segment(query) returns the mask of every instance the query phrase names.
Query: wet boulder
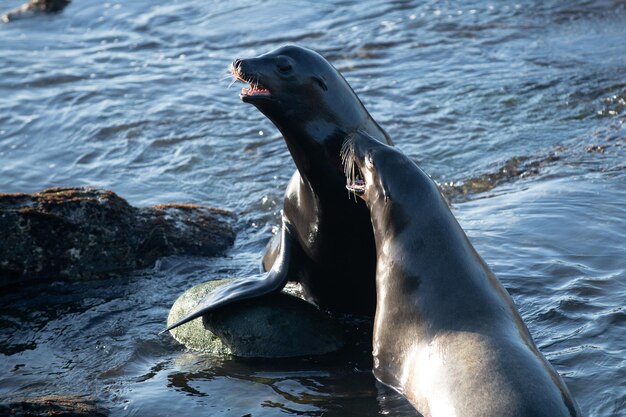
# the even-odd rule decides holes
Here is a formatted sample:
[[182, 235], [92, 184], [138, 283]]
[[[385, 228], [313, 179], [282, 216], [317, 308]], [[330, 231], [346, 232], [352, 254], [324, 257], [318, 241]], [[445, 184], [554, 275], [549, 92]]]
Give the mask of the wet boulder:
[[[174, 339], [192, 350], [214, 354], [230, 354], [242, 357], [271, 358], [284, 358], [321, 355], [337, 351], [346, 345], [346, 337], [340, 324], [308, 302], [287, 292], [281, 293], [228, 305], [197, 319], [193, 320], [170, 331]], [[215, 288], [228, 281], [217, 280], [200, 284], [189, 289], [178, 298], [171, 308], [167, 323], [169, 325], [177, 321], [197, 305], [198, 301]]]
[[214, 256], [222, 253], [233, 244], [235, 236], [231, 226], [232, 214], [226, 211], [197, 205], [179, 204], [169, 204], [140, 208], [134, 207], [112, 191], [88, 188], [50, 188], [34, 194], [0, 194], [0, 231], [3, 243], [0, 247], [0, 285], [17, 283], [30, 279], [80, 279], [113, 275], [139, 268], [149, 267], [160, 257], [179, 254], [203, 256]]

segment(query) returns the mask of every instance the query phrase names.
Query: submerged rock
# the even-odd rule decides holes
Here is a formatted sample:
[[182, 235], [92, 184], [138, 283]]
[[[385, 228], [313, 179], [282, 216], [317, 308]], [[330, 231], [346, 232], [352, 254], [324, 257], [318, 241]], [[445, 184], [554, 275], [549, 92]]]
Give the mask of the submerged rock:
[[[321, 355], [337, 351], [346, 345], [346, 337], [340, 324], [311, 304], [291, 294], [283, 292], [277, 294], [232, 304], [169, 331], [175, 339], [190, 349], [215, 354], [231, 354], [242, 357], [282, 358]], [[217, 280], [200, 284], [189, 289], [178, 298], [171, 308], [167, 323], [169, 325], [177, 321], [197, 305], [198, 301], [208, 293], [228, 280]]]
[[2, 22], [6, 23], [25, 13], [32, 12], [57, 13], [64, 9], [72, 0], [30, 0], [18, 8], [3, 14], [0, 18]]
[[42, 417], [46, 416], [65, 417], [104, 417], [108, 415], [106, 411], [97, 405], [95, 401], [89, 397], [79, 396], [44, 396], [40, 397], [26, 398], [18, 400], [14, 400], [8, 403], [0, 404], [0, 415], [4, 416], [25, 417]]
[[467, 200], [470, 195], [490, 191], [500, 184], [512, 182], [518, 179], [539, 175], [540, 169], [559, 160], [560, 156], [555, 151], [549, 154], [540, 158], [532, 158], [527, 156], [515, 157], [509, 159], [499, 168], [495, 172], [487, 173], [474, 177], [458, 183], [448, 183], [438, 184], [439, 188], [441, 192], [447, 200], [455, 202]]
[[78, 279], [112, 275], [152, 265], [159, 257], [178, 254], [209, 256], [218, 255], [233, 244], [235, 235], [230, 224], [233, 215], [227, 211], [195, 205], [175, 204], [160, 205], [144, 208], [135, 208], [112, 191], [86, 188], [51, 188], [38, 193], [28, 194], [0, 194], [0, 227], [3, 243], [0, 247], [0, 284], [10, 284], [28, 279]]
[[[204, 328], [202, 319], [196, 319], [171, 330], [170, 332], [174, 339], [191, 350], [214, 354], [231, 354], [230, 350], [222, 343], [218, 337]], [[196, 306], [198, 301], [214, 289], [227, 281], [225, 280], [214, 280], [197, 285], [189, 289], [179, 296], [172, 306], [169, 313], [167, 321], [168, 326], [177, 321], [184, 316]]]

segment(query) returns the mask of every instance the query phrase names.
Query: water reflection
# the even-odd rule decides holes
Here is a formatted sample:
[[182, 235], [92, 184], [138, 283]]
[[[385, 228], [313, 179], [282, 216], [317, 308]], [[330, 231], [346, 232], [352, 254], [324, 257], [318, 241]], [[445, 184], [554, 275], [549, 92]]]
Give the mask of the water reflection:
[[[168, 385], [193, 397], [206, 397], [206, 401], [219, 411], [232, 407], [236, 409], [249, 411], [252, 416], [256, 411], [264, 415], [280, 415], [284, 412], [290, 415], [323, 416], [370, 416], [391, 413], [395, 415], [417, 415], [403, 397], [376, 382], [369, 369], [361, 370], [349, 361], [330, 358], [324, 361], [316, 360], [293, 360], [271, 361], [247, 360], [228, 358], [204, 358], [191, 354], [179, 356], [176, 361], [177, 371], [167, 374]], [[223, 380], [228, 380], [229, 390], [223, 392]]]

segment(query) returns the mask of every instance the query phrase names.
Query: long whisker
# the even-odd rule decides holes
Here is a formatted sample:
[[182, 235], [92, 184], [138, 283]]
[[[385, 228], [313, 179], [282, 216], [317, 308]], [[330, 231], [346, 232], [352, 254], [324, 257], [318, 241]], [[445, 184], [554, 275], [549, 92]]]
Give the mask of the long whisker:
[[224, 76], [219, 80], [223, 80], [229, 78], [234, 77], [234, 73], [230, 70], [228, 72], [224, 74]]

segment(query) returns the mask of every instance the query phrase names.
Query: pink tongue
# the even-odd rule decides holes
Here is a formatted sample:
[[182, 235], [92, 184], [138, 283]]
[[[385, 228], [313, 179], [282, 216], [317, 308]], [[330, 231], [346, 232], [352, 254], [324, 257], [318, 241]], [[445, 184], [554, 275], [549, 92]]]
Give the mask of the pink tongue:
[[364, 189], [365, 188], [365, 184], [364, 180], [360, 179], [356, 179], [353, 183], [349, 183], [345, 186], [350, 190]]

